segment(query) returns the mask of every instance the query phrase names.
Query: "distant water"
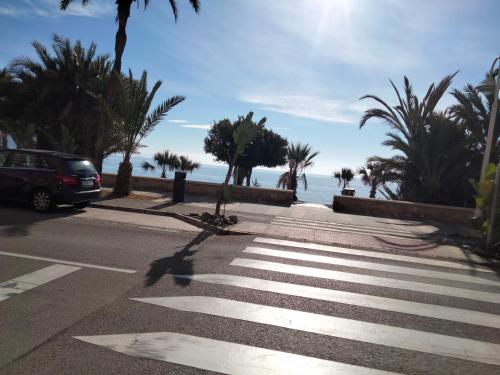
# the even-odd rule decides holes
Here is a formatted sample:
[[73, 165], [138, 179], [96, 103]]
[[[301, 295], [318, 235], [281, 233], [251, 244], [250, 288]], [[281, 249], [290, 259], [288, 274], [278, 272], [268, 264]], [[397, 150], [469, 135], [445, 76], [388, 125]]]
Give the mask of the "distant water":
[[[308, 191], [304, 190], [302, 185], [299, 186], [297, 194], [299, 199], [303, 201], [316, 203], [331, 204], [334, 195], [340, 195], [341, 190], [338, 186], [338, 182], [332, 176], [311, 174], [306, 171], [308, 186]], [[187, 174], [187, 180], [219, 183], [223, 182], [227, 172], [227, 166], [203, 165], [199, 169]], [[256, 179], [262, 188], [275, 188], [279, 177], [284, 172], [270, 169], [254, 169], [252, 175], [252, 181]], [[154, 162], [150, 159], [136, 156], [132, 158], [133, 170], [133, 175], [137, 176], [156, 177], [160, 177], [160, 172], [157, 168], [155, 171], [144, 171], [141, 166], [144, 161]], [[103, 171], [109, 173], [116, 173], [121, 159], [119, 156], [112, 155], [105, 160], [103, 166]], [[369, 197], [369, 189], [356, 177], [350, 184], [350, 188], [356, 189], [356, 197]], [[167, 173], [167, 178], [173, 178], [174, 172]], [[378, 192], [377, 198], [382, 198]]]

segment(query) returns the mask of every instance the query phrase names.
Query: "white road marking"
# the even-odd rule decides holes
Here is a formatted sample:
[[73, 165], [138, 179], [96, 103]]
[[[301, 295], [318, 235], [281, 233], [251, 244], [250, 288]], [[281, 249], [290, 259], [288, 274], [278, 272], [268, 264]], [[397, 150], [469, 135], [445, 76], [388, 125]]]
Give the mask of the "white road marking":
[[500, 294], [480, 291], [469, 290], [445, 286], [416, 282], [379, 277], [346, 272], [336, 271], [317, 268], [291, 265], [280, 263], [263, 261], [250, 259], [237, 258], [231, 262], [231, 265], [244, 267], [285, 273], [347, 282], [370, 285], [428, 293], [436, 294], [500, 304]]
[[76, 267], [64, 265], [56, 264], [24, 275], [5, 282], [0, 282], [0, 301], [2, 301], [19, 294], [64, 276], [68, 274], [81, 269], [80, 267]]
[[442, 306], [362, 294], [308, 286], [233, 275], [217, 274], [201, 274], [199, 275], [174, 275], [178, 277], [212, 284], [233, 286], [238, 287], [314, 299], [377, 309], [421, 316], [500, 329], [500, 315]]
[[419, 257], [386, 253], [374, 251], [345, 248], [320, 244], [294, 241], [257, 237], [254, 242], [270, 244], [289, 247], [308, 249], [324, 251], [338, 253], [361, 256], [384, 259], [416, 263], [434, 266], [444, 267], [469, 270], [475, 272], [487, 272], [494, 273], [494, 271], [486, 268], [473, 266], [456, 262], [430, 259]]
[[103, 266], [91, 264], [68, 261], [57, 259], [42, 257], [34, 256], [23, 254], [14, 253], [2, 251], [0, 251], [0, 255], [2, 255], [23, 258], [51, 262], [61, 264], [71, 265], [86, 268], [90, 268], [118, 272], [127, 273], [132, 274], [137, 272], [134, 270], [118, 268]]
[[306, 374], [317, 375], [343, 374], [362, 375], [392, 374], [384, 371], [283, 352], [206, 338], [170, 332], [154, 332], [152, 333], [140, 333], [94, 336], [76, 336], [75, 338], [82, 341], [107, 348], [134, 357], [158, 360], [226, 374], [241, 375], [302, 375]]
[[268, 306], [213, 297], [197, 296], [180, 297], [133, 298], [133, 300], [162, 306], [181, 311], [201, 313], [281, 327], [351, 340], [450, 357], [471, 361], [496, 365], [500, 365], [500, 345], [496, 344], [432, 333], [354, 320]]
[[243, 251], [246, 253], [256, 254], [275, 257], [313, 262], [373, 270], [401, 274], [418, 276], [470, 283], [483, 285], [500, 286], [500, 281], [490, 280], [470, 275], [457, 274], [448, 272], [433, 271], [429, 270], [414, 268], [411, 266], [398, 266], [362, 261], [340, 258], [331, 257], [320, 255], [315, 255], [304, 253], [287, 251], [258, 247], [248, 247]]

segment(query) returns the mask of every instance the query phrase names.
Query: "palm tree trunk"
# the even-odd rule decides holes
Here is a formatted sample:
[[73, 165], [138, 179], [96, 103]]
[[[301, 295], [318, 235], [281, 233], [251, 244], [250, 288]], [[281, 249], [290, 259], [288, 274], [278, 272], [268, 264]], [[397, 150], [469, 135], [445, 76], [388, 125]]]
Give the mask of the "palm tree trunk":
[[246, 186], [248, 186], [248, 188], [251, 184], [252, 169], [251, 167], [247, 169], [246, 178]]
[[130, 161], [130, 155], [126, 155], [121, 163], [120, 163], [116, 179], [113, 193], [115, 196], [122, 197], [129, 195], [131, 191], [131, 179], [133, 167]]
[[[126, 43], [127, 38], [126, 31], [127, 22], [130, 15], [130, 8], [133, 0], [117, 0], [117, 13], [118, 29], [115, 38], [115, 56], [112, 73], [109, 78], [107, 85], [105, 97], [105, 102], [108, 108], [111, 109], [116, 95], [116, 91], [119, 77], [121, 72], [122, 58]], [[106, 124], [102, 119], [97, 128], [94, 161], [95, 166], [100, 174], [102, 171], [102, 166], [104, 155], [105, 144], [104, 142], [106, 130]]]
[[373, 183], [371, 187], [370, 196], [370, 198], [375, 198], [376, 196], [376, 194], [377, 184]]

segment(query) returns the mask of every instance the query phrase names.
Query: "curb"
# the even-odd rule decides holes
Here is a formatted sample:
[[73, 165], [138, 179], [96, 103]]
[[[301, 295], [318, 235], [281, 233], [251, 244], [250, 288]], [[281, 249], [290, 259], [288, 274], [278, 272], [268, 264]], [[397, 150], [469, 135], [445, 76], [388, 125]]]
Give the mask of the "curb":
[[240, 234], [242, 235], [247, 233], [235, 231], [230, 231], [211, 224], [209, 224], [190, 216], [171, 212], [167, 212], [149, 209], [129, 207], [116, 206], [93, 202], [87, 206], [89, 207], [110, 210], [125, 212], [145, 214], [149, 215], [158, 216], [162, 216], [171, 217], [204, 230], [212, 232], [216, 234], [222, 234], [226, 235], [231, 234]]

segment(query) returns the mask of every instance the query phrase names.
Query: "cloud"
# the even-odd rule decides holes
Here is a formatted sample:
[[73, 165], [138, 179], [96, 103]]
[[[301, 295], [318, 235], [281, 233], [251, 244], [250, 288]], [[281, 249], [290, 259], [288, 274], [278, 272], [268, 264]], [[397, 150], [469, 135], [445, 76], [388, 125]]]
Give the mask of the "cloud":
[[65, 11], [61, 11], [59, 5], [59, 0], [19, 0], [13, 5], [0, 5], [0, 15], [3, 16], [17, 17], [28, 16], [35, 16], [47, 18], [56, 18], [64, 16], [97, 17], [108, 15], [114, 13], [114, 7], [112, 3], [106, 0], [94, 0], [83, 6], [80, 1], [73, 1]]
[[261, 109], [287, 114], [295, 117], [304, 118], [323, 122], [347, 124], [353, 124], [359, 122], [359, 115], [363, 110], [359, 103], [342, 100], [328, 99], [314, 96], [282, 95], [265, 94], [263, 95], [250, 94], [240, 96], [241, 101], [254, 104], [259, 105]]
[[0, 8], [0, 15], [11, 16], [15, 16], [19, 14], [18, 10], [15, 7], [7, 5], [1, 5]]
[[178, 123], [182, 124], [184, 123], [188, 123], [188, 121], [186, 120], [179, 120], [175, 119], [173, 120], [168, 120], [168, 122], [173, 123]]
[[200, 129], [208, 130], [209, 129], [213, 126], [212, 125], [206, 124], [189, 124], [185, 125], [181, 125], [181, 127], [185, 128]]

